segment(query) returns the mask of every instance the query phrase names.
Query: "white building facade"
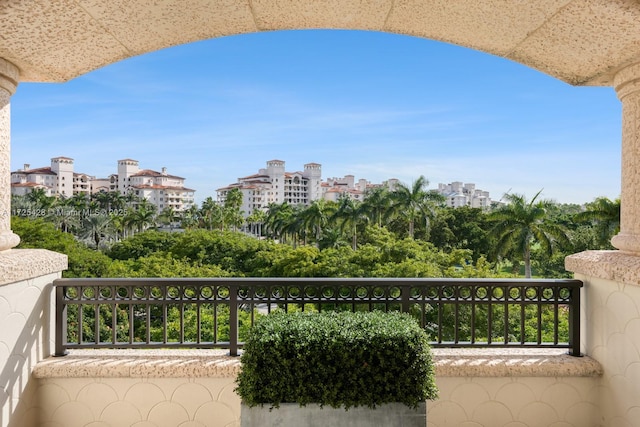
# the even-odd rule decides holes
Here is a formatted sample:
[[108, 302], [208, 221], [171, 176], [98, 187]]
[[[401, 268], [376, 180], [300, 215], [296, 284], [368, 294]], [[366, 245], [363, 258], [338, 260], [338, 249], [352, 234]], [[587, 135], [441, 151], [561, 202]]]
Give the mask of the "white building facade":
[[111, 175], [107, 178], [99, 178], [83, 173], [74, 173], [74, 159], [66, 157], [51, 158], [51, 167], [31, 169], [29, 164], [25, 164], [24, 168], [11, 173], [11, 194], [25, 195], [37, 188], [42, 188], [48, 196], [70, 197], [80, 193], [89, 195], [101, 192], [113, 191], [122, 194], [133, 194], [153, 204], [161, 211], [166, 208], [171, 208], [178, 212], [186, 210], [194, 204], [194, 190], [185, 187], [185, 178], [167, 174], [166, 167], [159, 172], [147, 169], [140, 170], [138, 160], [126, 159], [118, 161], [118, 173]]
[[266, 210], [270, 203], [279, 204], [285, 202], [290, 204], [308, 206], [315, 200], [323, 199], [336, 202], [344, 196], [356, 201], [363, 201], [368, 190], [379, 187], [385, 187], [392, 191], [400, 184], [398, 179], [393, 178], [380, 184], [373, 184], [365, 179], [356, 180], [354, 175], [347, 175], [341, 178], [332, 177], [322, 182], [321, 164], [315, 163], [308, 163], [304, 165], [304, 170], [296, 172], [285, 172], [285, 162], [281, 160], [271, 160], [266, 162], [266, 168], [261, 169], [255, 174], [239, 178], [236, 183], [217, 189], [217, 199], [218, 203], [224, 203], [229, 192], [237, 188], [242, 193], [242, 204], [241, 209], [246, 217], [250, 215], [257, 210]]
[[132, 193], [142, 199], [146, 200], [157, 207], [159, 211], [169, 208], [177, 212], [181, 212], [191, 207], [194, 203], [194, 198], [195, 190], [185, 187], [185, 178], [173, 175], [167, 174], [167, 168], [163, 167], [160, 172], [148, 169], [140, 169], [138, 161], [131, 159], [118, 160], [118, 174], [110, 177], [113, 187], [122, 194]]
[[464, 183], [457, 181], [447, 184], [439, 183], [437, 192], [443, 195], [446, 199], [446, 205], [449, 207], [457, 208], [465, 206], [484, 209], [491, 207], [491, 199], [488, 191], [476, 189], [474, 183]]
[[219, 203], [224, 203], [230, 190], [238, 189], [242, 194], [242, 204], [241, 209], [246, 217], [257, 210], [266, 210], [269, 204], [286, 202], [290, 204], [307, 206], [322, 196], [321, 182], [321, 165], [317, 163], [304, 164], [304, 171], [290, 172], [285, 172], [285, 162], [281, 160], [269, 160], [265, 169], [260, 169], [257, 174], [238, 178], [237, 182], [225, 187], [217, 189], [217, 199]]
[[74, 172], [74, 159], [67, 157], [56, 157], [51, 159], [51, 166], [32, 169], [29, 164], [25, 164], [23, 168], [11, 173], [11, 194], [20, 195], [25, 195], [36, 189], [43, 189], [47, 196], [66, 197], [71, 197], [76, 194], [80, 193], [91, 194], [91, 182], [95, 177], [86, 174]]
[[[307, 206], [315, 200], [321, 199], [336, 202], [342, 198], [347, 197], [355, 201], [364, 201], [368, 191], [377, 188], [384, 188], [394, 192], [401, 183], [397, 178], [392, 178], [379, 184], [374, 184], [364, 179], [356, 179], [354, 175], [347, 175], [341, 178], [333, 177], [322, 180], [320, 163], [305, 163], [303, 172], [285, 172], [285, 162], [281, 160], [271, 160], [266, 163], [266, 168], [261, 169], [255, 174], [239, 178], [236, 183], [217, 189], [217, 199], [218, 203], [224, 203], [229, 192], [237, 188], [242, 193], [242, 204], [241, 209], [246, 217], [250, 215], [257, 210], [266, 210], [270, 203], [279, 204], [285, 202], [290, 204]], [[457, 181], [447, 184], [439, 183], [436, 192], [446, 197], [446, 206], [456, 208], [465, 206], [475, 208], [486, 209], [490, 207], [492, 202], [489, 192], [477, 189], [476, 184]]]

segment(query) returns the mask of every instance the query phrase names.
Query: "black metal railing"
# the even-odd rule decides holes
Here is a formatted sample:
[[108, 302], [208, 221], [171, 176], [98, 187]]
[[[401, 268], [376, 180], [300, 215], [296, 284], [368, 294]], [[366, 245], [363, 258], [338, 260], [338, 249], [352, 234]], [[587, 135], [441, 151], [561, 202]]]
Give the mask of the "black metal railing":
[[568, 348], [570, 355], [580, 356], [580, 290], [583, 282], [576, 280], [438, 279], [334, 278], [241, 278], [149, 279], [59, 279], [54, 281], [56, 292], [56, 356], [65, 355], [67, 349], [100, 348], [228, 348], [231, 355], [237, 355], [248, 330], [257, 318], [274, 310], [349, 310], [353, 311], [394, 310], [410, 313], [429, 333], [434, 347], [536, 347]]

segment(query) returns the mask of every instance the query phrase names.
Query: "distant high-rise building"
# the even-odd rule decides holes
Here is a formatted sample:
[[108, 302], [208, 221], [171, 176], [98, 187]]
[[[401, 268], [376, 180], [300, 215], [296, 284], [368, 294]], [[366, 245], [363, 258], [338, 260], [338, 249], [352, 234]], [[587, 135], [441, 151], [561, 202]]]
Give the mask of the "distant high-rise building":
[[[303, 172], [285, 172], [285, 162], [281, 160], [268, 160], [265, 168], [261, 169], [255, 174], [238, 178], [236, 182], [224, 187], [217, 189], [217, 199], [219, 203], [224, 203], [229, 192], [236, 189], [242, 193], [242, 202], [241, 209], [246, 217], [252, 214], [256, 210], [266, 210], [269, 204], [274, 203], [279, 204], [285, 202], [290, 204], [308, 206], [315, 200], [322, 199], [330, 201], [337, 201], [344, 197], [350, 198], [357, 201], [364, 201], [368, 190], [384, 187], [393, 192], [401, 183], [398, 179], [392, 178], [379, 184], [373, 184], [365, 179], [356, 180], [355, 175], [347, 175], [341, 178], [333, 177], [322, 180], [321, 165], [317, 163], [305, 163]], [[476, 189], [474, 183], [453, 182], [449, 184], [439, 184], [437, 192], [445, 196], [447, 206], [452, 207], [470, 206], [476, 208], [488, 208], [491, 204], [489, 192]]]
[[446, 197], [446, 205], [455, 208], [466, 206], [485, 209], [491, 207], [491, 199], [488, 191], [476, 189], [474, 183], [464, 183], [457, 181], [447, 184], [439, 183], [437, 192]]
[[160, 210], [170, 207], [177, 211], [182, 211], [194, 204], [194, 196], [195, 190], [184, 187], [185, 178], [167, 174], [166, 168], [162, 168], [161, 172], [146, 169], [140, 170], [138, 160], [127, 159], [119, 160], [116, 174], [112, 174], [107, 178], [98, 178], [87, 174], [74, 172], [74, 159], [66, 157], [56, 157], [51, 159], [51, 167], [31, 169], [29, 164], [25, 164], [24, 168], [11, 173], [11, 180], [12, 194], [22, 195], [27, 194], [37, 188], [42, 188], [48, 196], [71, 197], [76, 194], [83, 193], [88, 195], [100, 192], [114, 191], [123, 194], [133, 194], [153, 204]]
[[304, 166], [304, 171], [290, 172], [285, 172], [285, 162], [281, 160], [269, 160], [266, 169], [260, 169], [257, 174], [238, 178], [237, 182], [221, 188], [217, 189], [217, 198], [219, 202], [224, 203], [229, 192], [234, 189], [240, 190], [243, 196], [242, 210], [246, 216], [250, 215], [257, 209], [266, 209], [269, 204], [286, 202], [296, 205], [309, 205], [312, 201], [321, 198], [321, 165], [316, 163], [309, 163]]
[[56, 157], [51, 159], [51, 166], [31, 169], [30, 164], [25, 164], [23, 168], [11, 173], [11, 184], [12, 194], [20, 195], [24, 195], [29, 193], [35, 189], [43, 189], [48, 196], [53, 196], [70, 197], [78, 193], [83, 193], [90, 194], [91, 190], [90, 185], [90, 181], [95, 177], [85, 174], [74, 172], [74, 159], [66, 157]]
[[367, 190], [375, 187], [386, 186], [392, 189], [398, 184], [398, 179], [392, 179], [381, 184], [372, 184], [363, 178], [356, 182], [354, 175], [348, 175], [342, 178], [330, 178], [322, 182], [321, 164], [315, 163], [305, 163], [303, 172], [285, 172], [285, 162], [281, 160], [271, 160], [266, 162], [266, 169], [261, 169], [255, 174], [239, 178], [237, 182], [221, 188], [217, 189], [217, 198], [220, 203], [224, 203], [230, 190], [238, 189], [242, 194], [243, 201], [241, 209], [247, 217], [258, 209], [266, 210], [269, 204], [286, 202], [290, 204], [308, 206], [315, 200], [323, 199], [331, 201], [337, 201], [342, 197], [363, 201]]

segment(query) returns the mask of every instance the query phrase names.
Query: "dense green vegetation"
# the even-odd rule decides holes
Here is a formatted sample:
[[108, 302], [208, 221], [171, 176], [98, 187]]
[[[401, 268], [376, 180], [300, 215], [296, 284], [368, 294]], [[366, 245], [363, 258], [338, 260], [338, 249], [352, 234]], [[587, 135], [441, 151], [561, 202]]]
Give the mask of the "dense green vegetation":
[[[69, 269], [63, 273], [64, 277], [499, 277], [535, 276], [551, 278], [570, 276], [564, 269], [564, 256], [588, 249], [610, 249], [609, 239], [619, 230], [620, 201], [600, 198], [584, 206], [560, 204], [515, 194], [506, 196], [507, 203], [485, 210], [466, 207], [456, 209], [444, 206], [441, 197], [424, 189], [427, 181], [422, 177], [412, 185], [392, 191], [382, 188], [373, 189], [361, 203], [344, 197], [337, 202], [317, 201], [307, 207], [282, 204], [269, 206], [267, 210], [255, 212], [244, 221], [237, 192], [223, 204], [207, 199], [200, 206], [179, 214], [169, 209], [158, 214], [150, 203], [109, 193], [63, 199], [50, 198], [37, 191], [26, 196], [13, 198], [12, 228], [22, 239], [19, 247], [48, 249], [69, 255]], [[519, 310], [510, 310], [506, 320], [501, 306], [491, 313], [495, 323], [491, 339], [503, 341], [504, 321], [508, 322], [508, 332], [536, 341], [537, 311], [526, 311], [522, 332]], [[478, 340], [487, 339], [487, 311], [478, 311], [473, 315], [463, 307], [459, 313], [459, 339], [469, 339], [472, 333]], [[228, 315], [224, 307], [217, 307], [218, 330], [203, 329], [201, 338], [206, 340], [215, 335], [222, 341], [228, 336]], [[179, 311], [170, 310], [167, 319], [169, 340], [176, 340], [180, 330]], [[118, 340], [128, 341], [129, 320], [127, 312], [118, 312]], [[91, 325], [92, 307], [84, 311], [83, 340], [95, 340]], [[444, 340], [453, 338], [454, 312], [444, 310]], [[111, 311], [100, 314], [104, 321], [99, 334], [106, 340], [111, 334]], [[149, 325], [152, 341], [161, 338], [164, 321]], [[135, 341], [145, 340], [147, 324], [133, 324]], [[242, 311], [241, 333], [247, 333], [251, 313]], [[553, 341], [552, 322], [544, 322], [550, 328], [541, 332], [544, 341]], [[560, 319], [560, 336], [567, 337], [567, 322], [565, 317]], [[187, 311], [184, 318], [187, 326], [194, 321], [195, 314]], [[69, 324], [70, 341], [77, 339], [77, 328]], [[553, 315], [550, 309], [540, 314], [544, 317]], [[213, 316], [213, 309], [204, 316]]]
[[319, 200], [306, 207], [284, 204], [273, 204], [243, 220], [240, 191], [232, 191], [223, 205], [208, 197], [200, 206], [178, 213], [169, 208], [159, 213], [146, 201], [113, 193], [99, 193], [91, 196], [77, 195], [68, 199], [52, 198], [37, 190], [26, 196], [13, 196], [12, 228], [22, 239], [20, 247], [46, 248], [69, 255], [69, 268], [64, 277], [214, 277], [218, 276], [281, 277], [475, 277], [510, 276], [567, 277], [563, 264], [565, 255], [589, 249], [610, 249], [609, 239], [619, 230], [620, 201], [600, 198], [583, 206], [560, 204], [534, 197], [529, 201], [524, 195], [512, 194], [504, 196], [507, 202], [486, 210], [468, 207], [456, 208], [445, 207], [441, 196], [426, 189], [427, 180], [421, 177], [410, 186], [401, 185], [396, 189], [374, 188], [361, 203], [345, 197], [336, 202]]

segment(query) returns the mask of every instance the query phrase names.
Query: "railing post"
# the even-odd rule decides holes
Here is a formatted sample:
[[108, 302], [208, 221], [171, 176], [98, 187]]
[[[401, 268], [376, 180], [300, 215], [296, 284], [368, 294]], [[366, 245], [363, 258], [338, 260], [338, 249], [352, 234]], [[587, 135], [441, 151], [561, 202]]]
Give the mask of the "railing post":
[[230, 321], [229, 338], [229, 350], [231, 356], [238, 356], [238, 307], [239, 303], [238, 298], [238, 284], [230, 284], [229, 289], [229, 304], [230, 316], [229, 323]]
[[56, 357], [68, 355], [64, 345], [67, 335], [67, 308], [66, 304], [63, 304], [64, 292], [64, 286], [58, 285], [57, 286], [54, 281], [55, 293], [55, 308], [56, 312], [55, 317], [55, 349], [54, 356]]
[[401, 286], [401, 306], [402, 312], [407, 313], [409, 313], [411, 304], [410, 305], [411, 289], [411, 285], [409, 284], [403, 284], [406, 286]]
[[581, 301], [581, 287], [575, 287], [571, 288], [571, 294], [572, 303], [570, 306], [569, 325], [569, 344], [571, 347], [569, 354], [576, 357], [581, 357], [582, 355], [580, 351], [580, 323]]

